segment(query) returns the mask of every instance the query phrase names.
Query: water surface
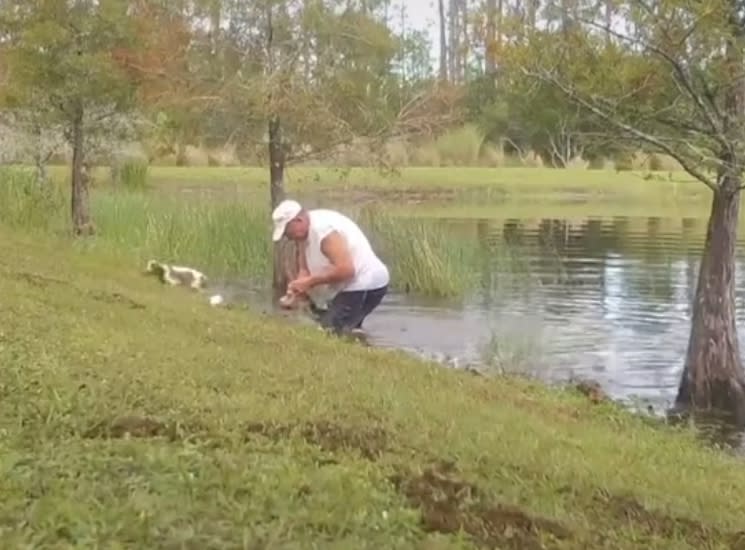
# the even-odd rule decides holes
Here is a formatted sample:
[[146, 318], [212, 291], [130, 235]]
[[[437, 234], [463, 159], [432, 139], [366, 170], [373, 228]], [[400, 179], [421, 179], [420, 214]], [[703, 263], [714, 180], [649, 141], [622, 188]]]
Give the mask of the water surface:
[[[482, 362], [496, 344], [501, 363], [508, 368], [523, 369], [546, 380], [559, 382], [578, 377], [596, 379], [612, 397], [627, 401], [642, 400], [662, 410], [674, 401], [686, 349], [700, 252], [705, 234], [705, 219], [624, 218], [598, 219], [589, 217], [577, 220], [548, 219], [532, 220], [499, 219], [483, 220], [447, 220], [457, 232], [470, 232], [482, 244], [485, 255], [508, 243], [519, 245], [527, 268], [524, 284], [516, 284], [514, 273], [500, 273], [503, 264], [487, 265], [481, 275], [482, 287], [464, 300], [436, 301], [392, 293], [365, 324], [372, 344], [405, 349], [434, 358], [456, 358], [458, 363]], [[744, 310], [743, 259], [738, 262], [737, 312], [740, 326], [745, 327]], [[495, 284], [502, 277], [514, 284]]]

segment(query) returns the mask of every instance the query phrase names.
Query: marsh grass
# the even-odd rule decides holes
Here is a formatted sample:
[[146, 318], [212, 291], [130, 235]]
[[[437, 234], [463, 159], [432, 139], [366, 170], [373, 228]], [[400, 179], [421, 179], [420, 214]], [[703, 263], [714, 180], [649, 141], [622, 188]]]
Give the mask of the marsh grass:
[[140, 193], [102, 193], [94, 200], [94, 211], [99, 231], [99, 238], [104, 244], [131, 251], [138, 259], [155, 258], [164, 262], [188, 265], [202, 269], [213, 275], [258, 278], [268, 276], [270, 267], [270, 246], [265, 211], [240, 202], [192, 202], [160, 197], [153, 197]]
[[476, 236], [458, 231], [447, 221], [427, 220], [388, 214], [384, 208], [368, 206], [359, 210], [360, 223], [369, 232], [371, 240], [381, 256], [392, 268], [392, 276], [402, 288], [432, 296], [445, 297], [463, 296], [464, 291], [498, 292], [508, 286], [525, 289], [538, 280], [530, 273], [530, 267], [523, 248], [503, 243], [491, 244], [480, 242]]
[[436, 224], [420, 220], [407, 220], [386, 215], [380, 208], [367, 208], [360, 211], [360, 223], [368, 232], [373, 245], [383, 260], [390, 266], [392, 279], [400, 289], [433, 296], [444, 297], [457, 296], [467, 289], [473, 289], [478, 283], [478, 268], [482, 263], [478, 243], [464, 239], [452, 238], [444, 228]]
[[146, 159], [130, 157], [118, 160], [111, 165], [111, 182], [114, 186], [132, 190], [143, 190], [147, 188], [149, 183], [149, 167]]
[[34, 173], [31, 169], [21, 168], [1, 168], [0, 173], [0, 222], [10, 227], [27, 229], [36, 233], [57, 233], [64, 230], [67, 211], [66, 197], [57, 185], [51, 184], [43, 185], [38, 182]]

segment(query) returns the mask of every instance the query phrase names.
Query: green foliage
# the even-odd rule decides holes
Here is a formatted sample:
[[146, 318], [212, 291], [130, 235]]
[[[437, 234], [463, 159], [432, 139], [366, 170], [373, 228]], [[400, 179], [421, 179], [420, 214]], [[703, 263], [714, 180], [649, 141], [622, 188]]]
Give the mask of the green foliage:
[[614, 159], [614, 169], [617, 171], [629, 171], [633, 169], [633, 158], [631, 152], [627, 151], [624, 151], [617, 154]]
[[[726, 166], [729, 161], [721, 158], [724, 140], [742, 140], [742, 125], [732, 119], [727, 109], [732, 74], [722, 70], [726, 50], [731, 62], [739, 66], [745, 47], [740, 23], [732, 24], [734, 3], [722, 0], [709, 5], [674, 0], [662, 3], [655, 11], [644, 9], [636, 2], [624, 2], [615, 7], [630, 25], [621, 31], [597, 32], [605, 26], [599, 19], [573, 26], [570, 32], [539, 31], [531, 35], [531, 40], [512, 49], [509, 64], [536, 86], [550, 88], [597, 121], [596, 135], [627, 148], [643, 148], [650, 152], [668, 154], [682, 161], [695, 177], [706, 180], [709, 169]], [[737, 154], [736, 163], [743, 162]]]
[[101, 108], [114, 111], [125, 109], [133, 99], [134, 88], [131, 81], [117, 63], [111, 54], [118, 49], [133, 47], [133, 28], [126, 13], [128, 2], [121, 0], [107, 0], [96, 3], [84, 1], [72, 3], [37, 0], [13, 0], [0, 6], [0, 16], [7, 26], [8, 35], [4, 50], [4, 56], [10, 78], [3, 88], [4, 101], [11, 108], [35, 108], [35, 98], [41, 98], [44, 106], [49, 108], [50, 123], [55, 121], [69, 122], [76, 109]]
[[651, 154], [648, 160], [648, 167], [650, 171], [659, 171], [664, 169], [664, 165], [659, 155]]
[[597, 135], [599, 127], [593, 117], [581, 110], [560, 92], [548, 84], [534, 82], [522, 75], [517, 60], [514, 65], [506, 65], [505, 77], [496, 84], [484, 78], [476, 80], [469, 85], [467, 101], [471, 120], [477, 123], [488, 138], [495, 143], [505, 138], [512, 149], [516, 147], [525, 152], [536, 152], [547, 165], [563, 167], [576, 156], [611, 155], [614, 149], [611, 142], [598, 143]]
[[476, 125], [466, 125], [464, 127], [448, 132], [441, 136], [436, 140], [435, 145], [441, 164], [447, 166], [454, 165], [467, 166], [477, 164], [479, 159], [484, 139], [483, 134]]
[[379, 208], [366, 208], [361, 213], [360, 224], [368, 231], [376, 249], [392, 270], [392, 279], [397, 288], [433, 296], [451, 297], [463, 295], [464, 290], [473, 288], [477, 282], [477, 267], [481, 261], [477, 243], [470, 240], [451, 236], [445, 228], [426, 221], [406, 219], [387, 215]]
[[150, 197], [140, 193], [100, 193], [93, 204], [102, 244], [118, 250], [134, 253], [138, 259], [157, 258], [161, 261], [192, 266], [217, 276], [266, 277], [270, 272], [270, 251], [266, 220], [268, 215], [266, 211], [240, 202], [182, 202], [174, 199]]
[[[383, 18], [383, 13], [358, 4], [335, 2], [273, 2], [267, 3], [244, 2], [218, 2], [212, 5], [232, 24], [215, 36], [205, 37], [195, 33], [189, 47], [179, 49], [187, 69], [177, 80], [188, 82], [195, 99], [184, 98], [182, 89], [173, 89], [167, 94], [159, 94], [154, 110], [168, 124], [161, 128], [159, 139], [164, 147], [204, 144], [210, 147], [231, 143], [246, 156], [264, 162], [266, 153], [266, 125], [269, 117], [278, 114], [281, 120], [283, 144], [291, 159], [321, 153], [359, 137], [377, 137], [391, 129], [401, 106], [411, 101], [420, 90], [412, 90], [392, 71], [394, 62], [403, 45]], [[173, 9], [155, 13], [166, 29], [174, 24]], [[413, 55], [416, 50], [412, 44], [406, 44]], [[271, 48], [266, 47], [271, 35]]]
[[11, 227], [22, 228], [37, 233], [54, 233], [63, 230], [66, 226], [66, 212], [67, 202], [66, 197], [56, 185], [41, 185], [32, 169], [16, 168], [0, 168], [0, 221]]
[[126, 189], [131, 189], [142, 190], [148, 187], [148, 174], [149, 166], [147, 160], [142, 158], [138, 158], [128, 157], [121, 160], [117, 159], [112, 163], [111, 172], [111, 181], [114, 186], [120, 186]]

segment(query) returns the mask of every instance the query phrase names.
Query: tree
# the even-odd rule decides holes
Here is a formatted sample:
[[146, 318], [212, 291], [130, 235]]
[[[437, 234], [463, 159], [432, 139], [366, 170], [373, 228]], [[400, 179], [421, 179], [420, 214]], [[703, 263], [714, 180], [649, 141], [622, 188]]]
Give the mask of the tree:
[[[201, 120], [208, 105], [216, 99], [218, 93], [208, 85], [209, 79], [203, 75], [206, 69], [210, 72], [220, 68], [220, 64], [199, 62], [198, 34], [192, 24], [192, 16], [186, 8], [185, 3], [172, 0], [138, 0], [130, 2], [128, 14], [135, 38], [133, 47], [120, 47], [115, 50], [115, 59], [137, 90], [137, 104], [152, 122], [150, 137], [155, 139], [155, 154], [175, 152], [177, 165], [185, 163], [185, 148], [201, 130]], [[214, 39], [208, 36], [208, 49], [214, 48]], [[208, 5], [212, 12], [216, 5]]]
[[690, 336], [676, 403], [678, 410], [725, 412], [741, 423], [745, 418], [745, 381], [737, 336], [734, 293], [735, 247], [745, 155], [745, 81], [742, 74], [745, 57], [745, 16], [738, 0], [715, 0], [708, 2], [628, 0], [615, 5], [616, 13], [625, 19], [627, 31], [609, 27], [601, 7], [580, 17], [575, 12], [574, 23], [559, 34], [536, 30], [528, 47], [514, 51], [513, 62], [524, 74], [537, 81], [550, 84], [605, 125], [606, 135], [674, 157], [689, 174], [712, 190], [712, 203], [693, 307]]
[[[273, 0], [252, 1], [238, 0], [222, 7], [231, 24], [221, 34], [225, 50], [230, 52], [232, 60], [221, 78], [227, 83], [214, 107], [224, 110], [226, 120], [242, 120], [242, 128], [227, 131], [232, 135], [240, 134], [246, 143], [253, 141], [261, 145], [262, 153], [258, 158], [269, 165], [269, 203], [273, 207], [285, 197], [285, 168], [292, 163], [311, 158], [324, 158], [353, 145], [360, 148], [365, 144], [373, 156], [386, 137], [410, 132], [421, 112], [418, 107], [431, 101], [431, 94], [402, 83], [393, 70], [397, 55], [402, 49], [400, 41], [384, 23], [380, 2]], [[277, 293], [283, 292], [297, 268], [292, 243], [283, 241], [275, 247], [273, 287]], [[437, 114], [433, 111], [432, 126], [439, 123]], [[412, 54], [420, 49], [412, 46]]]
[[35, 97], [30, 103], [33, 107], [8, 110], [0, 113], [0, 122], [4, 129], [2, 150], [10, 153], [11, 161], [22, 162], [31, 159], [36, 169], [36, 180], [40, 187], [45, 188], [48, 183], [48, 174], [47, 167], [52, 156], [59, 152], [64, 143], [64, 126], [50, 123], [54, 119], [52, 106], [44, 103], [46, 98]]
[[9, 0], [0, 5], [0, 20], [7, 31], [5, 49], [8, 76], [4, 90], [4, 102], [7, 108], [19, 112], [33, 110], [39, 105], [49, 107], [37, 112], [42, 119], [35, 122], [37, 126], [53, 127], [56, 123], [62, 125], [66, 141], [72, 147], [71, 196], [71, 215], [74, 235], [88, 235], [94, 232], [89, 209], [89, 193], [85, 171], [86, 159], [86, 132], [94, 127], [103, 128], [109, 119], [130, 109], [133, 98], [133, 86], [112, 55], [116, 48], [132, 46], [131, 24], [127, 12], [130, 2], [123, 0], [78, 0], [67, 2], [52, 0]]
[[448, 74], [448, 51], [446, 27], [446, 17], [444, 4], [444, 0], [438, 0], [438, 13], [439, 35], [439, 78], [443, 81], [447, 80]]

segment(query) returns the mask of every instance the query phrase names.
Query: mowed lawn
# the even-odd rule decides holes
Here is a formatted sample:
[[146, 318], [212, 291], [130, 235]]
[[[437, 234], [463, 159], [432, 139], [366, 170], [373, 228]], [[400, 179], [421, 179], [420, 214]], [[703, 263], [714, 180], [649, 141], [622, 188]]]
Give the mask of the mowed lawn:
[[399, 353], [371, 349], [325, 337], [318, 330], [245, 311], [209, 307], [205, 296], [167, 287], [141, 275], [140, 268], [98, 253], [73, 251], [66, 243], [27, 238], [0, 228], [0, 495], [0, 536], [4, 548], [415, 548], [715, 549], [743, 547], [745, 470], [741, 461], [698, 445], [691, 436], [651, 425], [608, 404], [593, 404], [583, 396], [516, 379], [480, 377], [417, 361]]

